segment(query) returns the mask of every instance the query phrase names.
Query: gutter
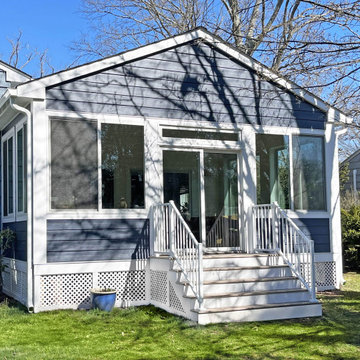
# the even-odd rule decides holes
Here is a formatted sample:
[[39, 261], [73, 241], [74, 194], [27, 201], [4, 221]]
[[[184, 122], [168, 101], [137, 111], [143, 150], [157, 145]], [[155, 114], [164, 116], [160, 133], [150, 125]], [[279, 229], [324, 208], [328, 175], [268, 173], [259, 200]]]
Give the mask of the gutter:
[[28, 196], [27, 201], [27, 303], [27, 307], [30, 312], [33, 311], [34, 302], [33, 279], [33, 244], [32, 240], [33, 236], [32, 229], [33, 229], [32, 218], [32, 174], [32, 131], [31, 112], [27, 109], [13, 102], [13, 96], [10, 96], [9, 102], [11, 107], [16, 111], [22, 113], [26, 116], [27, 130], [27, 155], [28, 153], [27, 162], [27, 192]]

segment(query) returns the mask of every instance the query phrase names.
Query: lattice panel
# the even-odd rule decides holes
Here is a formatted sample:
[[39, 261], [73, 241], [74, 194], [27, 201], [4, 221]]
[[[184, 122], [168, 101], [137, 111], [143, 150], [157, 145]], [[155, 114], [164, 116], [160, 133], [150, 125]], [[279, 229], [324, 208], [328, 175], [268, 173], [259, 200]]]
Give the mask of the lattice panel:
[[10, 272], [6, 271], [2, 273], [3, 285], [4, 290], [11, 292], [12, 287], [11, 284], [11, 277]]
[[40, 283], [41, 289], [40, 302], [42, 307], [65, 306], [73, 305], [80, 306], [88, 306], [90, 303], [90, 293], [89, 291], [92, 287], [92, 273], [81, 273], [79, 274], [70, 274], [52, 275], [40, 276]]
[[146, 300], [146, 278], [144, 270], [135, 270], [133, 271], [105, 272], [99, 273], [98, 284], [99, 287], [103, 287], [112, 288], [117, 290], [117, 301], [137, 301]]
[[3, 274], [3, 287], [6, 292], [17, 300], [24, 304], [26, 303], [27, 295], [27, 278], [26, 273], [15, 269], [8, 268]]
[[335, 288], [336, 286], [337, 281], [336, 276], [336, 266], [335, 262], [316, 262], [315, 264], [316, 282], [316, 286], [319, 288]]
[[180, 312], [185, 312], [183, 308], [182, 304], [175, 291], [171, 283], [169, 281], [169, 304], [170, 308], [172, 308]]
[[151, 293], [151, 300], [153, 300], [159, 302], [163, 304], [167, 304], [167, 272], [150, 270], [151, 288], [150, 295]]

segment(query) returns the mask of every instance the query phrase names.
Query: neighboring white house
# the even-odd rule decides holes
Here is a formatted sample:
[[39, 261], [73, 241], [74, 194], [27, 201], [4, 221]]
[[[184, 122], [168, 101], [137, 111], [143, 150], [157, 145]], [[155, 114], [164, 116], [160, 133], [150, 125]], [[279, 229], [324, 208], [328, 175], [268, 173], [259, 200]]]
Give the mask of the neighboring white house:
[[346, 190], [352, 192], [357, 195], [360, 191], [360, 149], [356, 151], [341, 163], [340, 167], [342, 167], [346, 164], [348, 164], [349, 172], [348, 176], [349, 178], [344, 185], [344, 190]]
[[315, 298], [315, 284], [319, 290], [338, 288], [342, 281], [342, 262], [336, 122], [351, 122], [351, 118], [295, 84], [283, 78], [202, 28], [71, 69], [33, 80], [20, 73], [14, 84], [10, 79], [15, 70], [0, 64], [0, 79], [5, 78], [6, 89], [0, 98], [2, 228], [11, 227], [18, 236], [14, 248], [7, 254], [9, 267], [4, 276], [5, 290], [35, 312], [54, 309], [90, 307], [89, 288], [101, 286], [117, 288], [118, 306], [152, 304], [199, 322], [263, 320], [321, 315], [321, 307]]

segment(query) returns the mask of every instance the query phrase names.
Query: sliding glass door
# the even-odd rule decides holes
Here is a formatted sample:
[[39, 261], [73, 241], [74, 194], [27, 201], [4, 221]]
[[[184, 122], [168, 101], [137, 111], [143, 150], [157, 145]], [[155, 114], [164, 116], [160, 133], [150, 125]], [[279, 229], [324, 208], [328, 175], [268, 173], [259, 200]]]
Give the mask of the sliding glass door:
[[182, 151], [164, 150], [163, 155], [164, 202], [174, 201], [184, 219], [197, 239], [205, 244], [207, 248], [238, 248], [240, 243], [239, 225], [238, 186], [238, 169], [237, 154], [231, 153], [214, 153], [203, 151]]
[[172, 199], [193, 233], [198, 240], [201, 238], [200, 233], [200, 181], [199, 152], [174, 151], [164, 151], [163, 155], [164, 195], [164, 202], [167, 203]]
[[230, 248], [239, 246], [239, 226], [238, 191], [238, 175], [237, 154], [213, 153], [204, 153], [204, 172], [205, 194], [206, 239], [206, 248]]

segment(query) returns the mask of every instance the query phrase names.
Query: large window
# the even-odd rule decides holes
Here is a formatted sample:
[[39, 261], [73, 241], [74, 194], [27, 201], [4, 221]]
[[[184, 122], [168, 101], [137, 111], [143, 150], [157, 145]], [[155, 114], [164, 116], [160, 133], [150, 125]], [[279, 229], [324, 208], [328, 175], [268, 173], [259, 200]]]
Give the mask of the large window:
[[2, 186], [3, 192], [3, 216], [5, 217], [14, 214], [14, 137], [10, 136], [2, 142], [2, 170], [3, 168], [2, 176], [3, 182]]
[[290, 202], [289, 203], [290, 191], [289, 180], [290, 176], [289, 159], [289, 140], [288, 136], [259, 134], [256, 138], [257, 179], [257, 200], [258, 204], [266, 204], [277, 201], [280, 207], [285, 208], [289, 208]]
[[51, 205], [53, 209], [96, 209], [98, 205], [98, 185], [97, 144], [97, 123], [93, 121], [57, 119], [51, 120]]
[[[256, 139], [257, 181], [257, 204], [266, 204], [277, 201], [282, 208], [298, 210], [326, 210], [325, 181], [324, 152], [324, 146], [323, 137], [315, 136], [292, 136], [292, 159], [290, 159], [289, 142], [290, 138], [286, 136], [262, 134], [257, 134]], [[290, 187], [290, 172], [292, 172], [292, 183]], [[292, 162], [292, 169], [289, 167]], [[292, 199], [290, 188], [292, 191]]]
[[322, 137], [308, 136], [293, 136], [293, 168], [294, 190], [294, 208], [297, 210], [326, 210], [325, 183], [324, 152], [324, 145]]
[[[142, 126], [135, 126], [103, 123], [99, 132], [97, 122], [84, 120], [52, 119], [51, 124], [51, 208], [56, 209], [111, 209], [144, 208], [144, 131]], [[101, 177], [101, 198], [99, 198], [99, 188], [98, 181]], [[98, 150], [99, 140], [101, 144], [101, 154]]]
[[113, 124], [102, 124], [101, 129], [101, 157], [102, 179], [102, 207], [110, 209], [133, 208], [144, 208], [144, 131], [142, 126], [123, 125]]

